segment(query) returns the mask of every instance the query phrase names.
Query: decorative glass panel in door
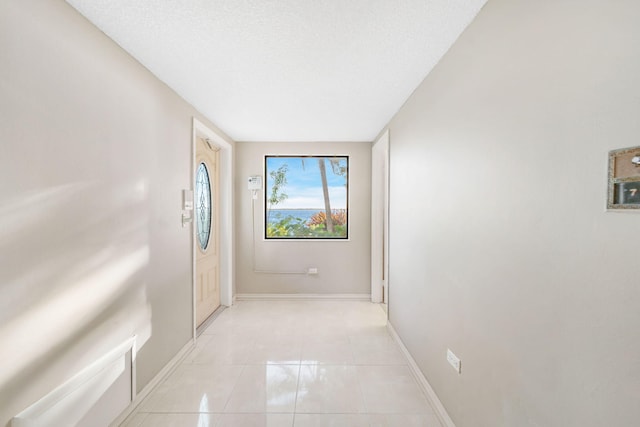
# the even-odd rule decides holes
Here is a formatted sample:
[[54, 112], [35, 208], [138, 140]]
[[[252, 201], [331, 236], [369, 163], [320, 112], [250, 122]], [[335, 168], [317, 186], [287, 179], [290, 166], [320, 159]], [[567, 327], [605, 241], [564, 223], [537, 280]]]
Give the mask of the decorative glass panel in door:
[[208, 171], [206, 166], [204, 163], [200, 163], [198, 167], [196, 178], [196, 207], [195, 205], [196, 212], [197, 236], [200, 248], [204, 251], [208, 247], [211, 228], [211, 214], [212, 210], [211, 203], [211, 185]]

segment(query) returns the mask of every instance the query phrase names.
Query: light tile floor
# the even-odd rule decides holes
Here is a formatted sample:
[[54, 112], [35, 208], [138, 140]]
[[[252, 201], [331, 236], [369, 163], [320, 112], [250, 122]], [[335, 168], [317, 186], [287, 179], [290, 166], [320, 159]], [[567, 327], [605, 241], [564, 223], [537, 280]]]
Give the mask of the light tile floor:
[[196, 347], [166, 380], [155, 389], [123, 425], [127, 427], [322, 427], [326, 426], [345, 427], [373, 426], [380, 427], [442, 427], [410, 371], [406, 360], [386, 329], [386, 315], [379, 305], [363, 302], [341, 301], [241, 301], [221, 313], [198, 338]]

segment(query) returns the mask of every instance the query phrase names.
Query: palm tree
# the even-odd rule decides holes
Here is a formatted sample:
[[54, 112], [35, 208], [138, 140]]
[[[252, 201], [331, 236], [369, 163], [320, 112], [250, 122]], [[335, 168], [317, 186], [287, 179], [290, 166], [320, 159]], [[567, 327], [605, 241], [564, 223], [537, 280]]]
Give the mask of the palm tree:
[[318, 162], [322, 183], [324, 200], [326, 219], [326, 228], [328, 233], [332, 234], [334, 230], [333, 227], [333, 220], [331, 215], [331, 211], [329, 195], [327, 179], [325, 162], [325, 158], [318, 158]]
[[[345, 185], [347, 185], [346, 178], [347, 180], [347, 170], [346, 166], [342, 166], [340, 158], [334, 158], [318, 157], [318, 164], [321, 177], [325, 210], [325, 220], [326, 230], [330, 233], [334, 233], [334, 226], [331, 209], [326, 170], [326, 160], [328, 160], [334, 174], [345, 177]], [[305, 167], [305, 159], [301, 157], [303, 171]]]

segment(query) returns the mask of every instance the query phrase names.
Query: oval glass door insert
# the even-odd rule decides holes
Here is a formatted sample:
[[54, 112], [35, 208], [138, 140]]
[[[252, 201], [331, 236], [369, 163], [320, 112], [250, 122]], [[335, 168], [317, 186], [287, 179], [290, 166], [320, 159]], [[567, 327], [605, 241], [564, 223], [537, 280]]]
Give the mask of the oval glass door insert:
[[206, 250], [209, 242], [211, 227], [211, 214], [212, 210], [211, 203], [211, 185], [208, 171], [206, 166], [204, 163], [200, 163], [197, 170], [196, 181], [196, 208], [197, 238], [201, 249]]

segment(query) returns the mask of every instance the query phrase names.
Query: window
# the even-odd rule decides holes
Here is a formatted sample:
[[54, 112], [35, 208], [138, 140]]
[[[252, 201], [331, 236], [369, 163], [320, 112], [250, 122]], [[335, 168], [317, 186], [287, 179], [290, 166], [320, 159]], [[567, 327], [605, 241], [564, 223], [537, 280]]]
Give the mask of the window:
[[348, 239], [348, 156], [265, 156], [265, 165], [266, 189], [265, 194], [265, 239]]
[[208, 247], [211, 225], [211, 188], [208, 170], [207, 169], [204, 163], [200, 163], [197, 170], [195, 191], [196, 195], [196, 214], [197, 236], [200, 247], [203, 251]]

